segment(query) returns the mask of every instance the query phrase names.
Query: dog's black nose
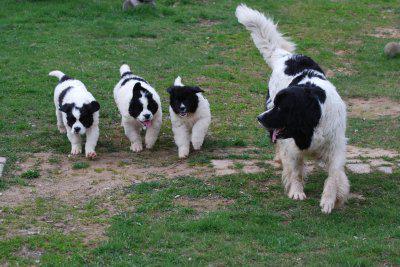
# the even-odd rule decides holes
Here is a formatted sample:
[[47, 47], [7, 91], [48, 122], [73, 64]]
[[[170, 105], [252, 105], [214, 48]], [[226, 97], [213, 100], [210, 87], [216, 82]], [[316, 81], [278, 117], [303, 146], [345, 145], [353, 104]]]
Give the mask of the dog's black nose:
[[257, 119], [260, 123], [261, 122], [262, 116], [260, 114], [258, 117], [257, 115]]
[[145, 114], [144, 117], [146, 120], [149, 120], [151, 116], [151, 114]]
[[82, 127], [74, 127], [74, 131], [77, 133], [80, 132], [81, 128]]
[[186, 112], [186, 107], [181, 106], [179, 109], [180, 112]]

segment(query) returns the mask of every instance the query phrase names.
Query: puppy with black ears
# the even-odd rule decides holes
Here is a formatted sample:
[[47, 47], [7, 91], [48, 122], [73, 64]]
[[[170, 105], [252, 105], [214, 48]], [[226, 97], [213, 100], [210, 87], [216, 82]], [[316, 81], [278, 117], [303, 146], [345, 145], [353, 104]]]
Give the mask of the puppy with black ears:
[[81, 135], [86, 134], [85, 152], [86, 157], [93, 158], [97, 157], [95, 150], [99, 136], [99, 112], [100, 106], [91, 93], [87, 91], [85, 85], [80, 81], [69, 77], [60, 71], [56, 70], [49, 73], [49, 76], [53, 76], [59, 78], [59, 84], [55, 87], [54, 98], [54, 103], [56, 108], [57, 126], [61, 134], [62, 133], [66, 133], [68, 138], [71, 143], [71, 154], [76, 155], [82, 153], [81, 139]]
[[170, 105], [169, 109], [174, 137], [175, 142], [178, 147], [178, 154], [179, 158], [184, 158], [188, 156], [190, 148], [190, 142], [192, 142], [193, 148], [198, 151], [201, 147], [211, 122], [211, 113], [209, 103], [206, 98], [202, 94], [203, 90], [198, 87], [184, 86], [179, 75], [175, 80], [174, 85], [166, 90], [170, 95]]
[[147, 81], [140, 77], [133, 74], [128, 65], [124, 64], [120, 68], [121, 79], [114, 88], [114, 98], [122, 118], [121, 124], [124, 128], [125, 134], [127, 136], [131, 143], [130, 149], [135, 152], [139, 152], [143, 150], [142, 140], [140, 133], [141, 129], [146, 129], [145, 140], [145, 144], [146, 148], [151, 149], [154, 145], [158, 137], [162, 122], [162, 113], [160, 97], [152, 86]]

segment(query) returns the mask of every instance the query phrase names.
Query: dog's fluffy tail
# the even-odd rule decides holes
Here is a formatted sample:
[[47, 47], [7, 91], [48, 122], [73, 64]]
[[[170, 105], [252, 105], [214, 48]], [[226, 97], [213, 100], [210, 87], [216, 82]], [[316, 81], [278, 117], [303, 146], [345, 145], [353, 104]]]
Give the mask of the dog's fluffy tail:
[[55, 71], [51, 71], [49, 74], [49, 76], [57, 77], [60, 81], [64, 76], [66, 76], [64, 73], [58, 70], [53, 70]]
[[245, 4], [242, 4], [237, 7], [235, 14], [239, 22], [245, 26], [251, 33], [252, 38], [256, 46], [266, 61], [268, 65], [272, 67], [272, 62], [274, 55], [278, 52], [277, 49], [281, 49], [291, 53], [295, 50], [295, 44], [290, 41], [286, 38], [277, 30], [277, 26], [272, 19], [257, 11], [247, 7]]
[[182, 84], [182, 80], [180, 76], [179, 76], [175, 79], [174, 84], [174, 86], [185, 86]]
[[131, 71], [130, 67], [126, 64], [123, 64], [120, 68], [120, 73], [121, 77], [124, 73], [128, 72], [132, 72]]

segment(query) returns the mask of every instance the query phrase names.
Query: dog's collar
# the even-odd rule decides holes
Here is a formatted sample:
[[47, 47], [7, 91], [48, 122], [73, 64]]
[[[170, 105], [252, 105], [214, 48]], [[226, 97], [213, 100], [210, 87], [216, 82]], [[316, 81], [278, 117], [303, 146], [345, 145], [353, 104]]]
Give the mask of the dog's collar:
[[143, 82], [147, 84], [149, 84], [147, 81], [139, 77], [128, 77], [130, 78], [126, 78], [121, 84], [121, 86], [124, 86], [127, 82], [131, 80], [135, 80]]
[[124, 72], [121, 76], [121, 79], [128, 75], [132, 75], [134, 74], [130, 71], [126, 71], [128, 72]]

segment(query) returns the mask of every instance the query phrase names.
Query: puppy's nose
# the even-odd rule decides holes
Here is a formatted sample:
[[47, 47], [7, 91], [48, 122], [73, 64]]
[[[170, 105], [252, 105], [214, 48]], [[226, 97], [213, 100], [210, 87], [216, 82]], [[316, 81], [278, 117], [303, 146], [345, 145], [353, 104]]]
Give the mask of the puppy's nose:
[[81, 128], [82, 127], [74, 127], [74, 131], [77, 133], [80, 132]]
[[145, 114], [144, 117], [146, 120], [149, 120], [151, 116], [151, 114]]
[[181, 106], [179, 109], [180, 112], [185, 112], [186, 111], [186, 107], [185, 106]]
[[262, 116], [260, 114], [258, 117], [257, 115], [257, 119], [260, 123], [261, 122]]

